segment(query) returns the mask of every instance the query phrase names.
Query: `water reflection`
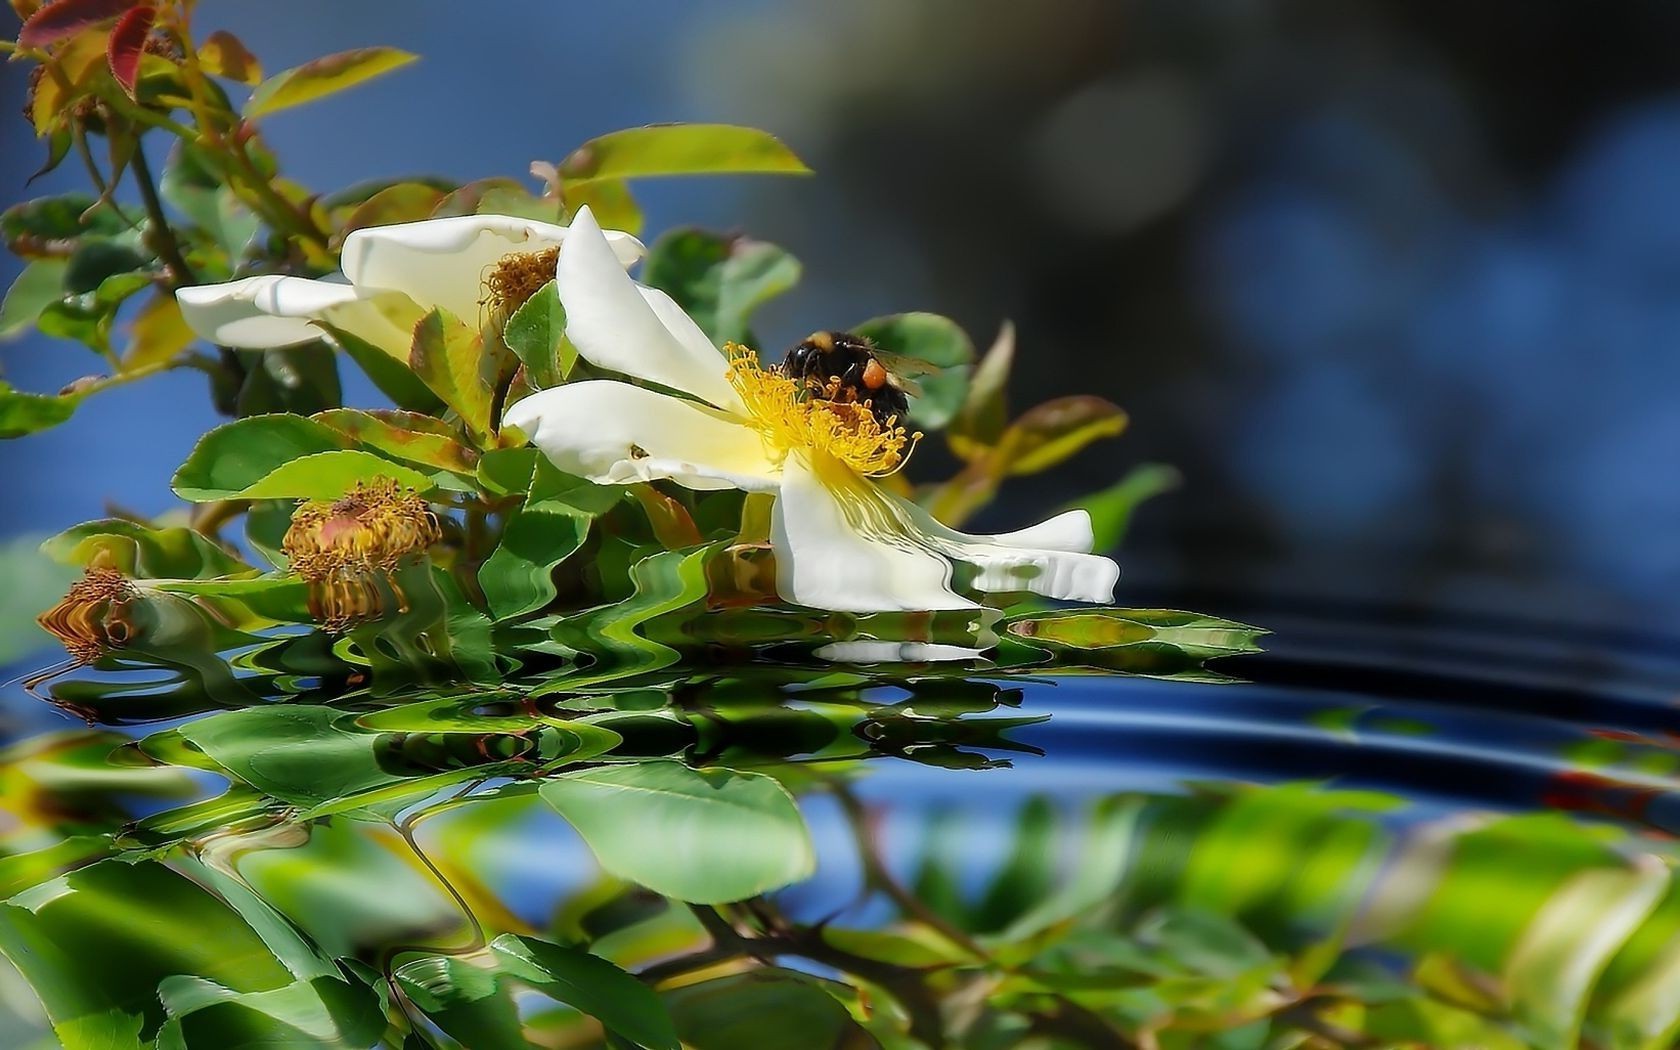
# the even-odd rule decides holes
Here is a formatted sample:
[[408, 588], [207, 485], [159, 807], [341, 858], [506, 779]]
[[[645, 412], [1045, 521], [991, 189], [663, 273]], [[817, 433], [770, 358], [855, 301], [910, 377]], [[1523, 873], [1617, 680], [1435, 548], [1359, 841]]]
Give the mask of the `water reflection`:
[[[1680, 892], [1674, 879], [1672, 780], [1680, 755], [1650, 697], [1601, 704], [1615, 721], [1586, 724], [1561, 702], [1529, 708], [1440, 669], [1434, 688], [1388, 688], [1377, 661], [1327, 677], [1284, 640], [1273, 657], [1207, 664], [1255, 651], [1256, 632], [1225, 620], [1148, 610], [1016, 611], [980, 622], [822, 619], [790, 609], [661, 608], [629, 627], [602, 617], [517, 627], [474, 651], [475, 626], [451, 623], [419, 597], [379, 635], [243, 635], [221, 656], [187, 646], [129, 646], [37, 689], [89, 723], [14, 744], [0, 756], [0, 949], [16, 968], [5, 996], [8, 1045], [55, 1037], [66, 1046], [436, 1046], [949, 1047], [1572, 1046], [1668, 1046], [1680, 1029]], [[1525, 699], [1545, 692], [1506, 680]]]

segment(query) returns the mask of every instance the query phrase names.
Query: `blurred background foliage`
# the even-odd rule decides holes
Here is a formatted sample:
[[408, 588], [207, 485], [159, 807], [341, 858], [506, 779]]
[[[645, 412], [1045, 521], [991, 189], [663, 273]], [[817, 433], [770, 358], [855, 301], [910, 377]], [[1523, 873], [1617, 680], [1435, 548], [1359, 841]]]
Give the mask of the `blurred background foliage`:
[[[1667, 3], [1441, 2], [1195, 0], [748, 2], [577, 7], [505, 2], [464, 14], [457, 4], [411, 2], [398, 20], [381, 8], [302, 0], [286, 5], [221, 5], [205, 14], [262, 48], [275, 70], [345, 45], [386, 43], [425, 55], [423, 63], [264, 129], [296, 179], [319, 186], [420, 169], [462, 180], [511, 172], [607, 129], [653, 120], [726, 120], [763, 126], [787, 140], [821, 175], [797, 182], [650, 184], [644, 200], [652, 230], [680, 221], [745, 229], [800, 256], [808, 278], [797, 293], [769, 307], [757, 327], [772, 348], [846, 318], [920, 306], [951, 315], [981, 339], [1008, 317], [1019, 327], [1021, 403], [1091, 392], [1125, 404], [1132, 417], [1127, 459], [1174, 463], [1185, 485], [1141, 514], [1126, 570], [1134, 596], [1163, 589], [1264, 589], [1276, 597], [1364, 599], [1629, 624], [1673, 610], [1680, 562], [1661, 522], [1680, 509], [1671, 466], [1680, 447], [1680, 403], [1673, 398], [1680, 210], [1668, 192], [1680, 146], [1680, 13]], [[32, 497], [0, 508], [0, 529], [44, 533], [101, 513], [106, 499], [156, 514], [170, 471], [212, 419], [194, 375], [107, 393], [99, 412], [0, 451], [7, 476], [30, 476]], [[1099, 447], [1050, 480], [1013, 482], [983, 525], [1015, 521], [1014, 504], [1045, 506], [1115, 481], [1114, 453]], [[34, 337], [0, 351], [17, 386], [51, 390], [87, 369]], [[0, 136], [0, 191], [15, 200], [40, 159], [23, 122], [5, 121]], [[22, 70], [4, 67], [0, 98], [22, 104]], [[65, 168], [27, 192], [59, 192], [81, 176]], [[137, 420], [160, 401], [183, 406], [171, 418]], [[425, 127], [389, 114], [435, 113]]]

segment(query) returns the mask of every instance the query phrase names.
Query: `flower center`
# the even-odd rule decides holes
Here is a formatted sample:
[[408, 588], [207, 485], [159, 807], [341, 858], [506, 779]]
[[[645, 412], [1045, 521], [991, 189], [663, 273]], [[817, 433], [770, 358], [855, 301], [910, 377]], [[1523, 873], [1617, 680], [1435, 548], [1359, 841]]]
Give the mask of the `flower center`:
[[282, 543], [294, 573], [312, 582], [345, 579], [393, 569], [403, 557], [424, 551], [441, 538], [438, 520], [418, 494], [387, 478], [358, 483], [350, 493], [335, 501], [308, 501], [298, 506]]
[[492, 265], [483, 280], [485, 294], [481, 304], [488, 306], [499, 316], [504, 318], [512, 314], [546, 284], [555, 279], [559, 249], [557, 246], [534, 252], [516, 252], [505, 255]]
[[732, 342], [725, 347], [729, 357], [728, 379], [745, 404], [751, 419], [766, 443], [780, 457], [797, 448], [825, 453], [861, 474], [874, 477], [887, 476], [901, 469], [922, 433], [910, 433], [893, 415], [883, 423], [875, 418], [869, 401], [848, 400], [838, 377], [832, 377], [825, 383], [799, 380], [763, 366], [753, 350]]

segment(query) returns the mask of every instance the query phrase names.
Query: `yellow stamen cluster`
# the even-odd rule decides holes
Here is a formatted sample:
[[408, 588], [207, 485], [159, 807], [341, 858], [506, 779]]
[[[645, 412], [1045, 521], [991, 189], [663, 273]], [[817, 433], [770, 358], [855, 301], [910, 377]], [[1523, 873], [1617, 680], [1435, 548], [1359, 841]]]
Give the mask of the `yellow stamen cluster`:
[[515, 252], [504, 256], [490, 267], [483, 280], [484, 296], [482, 303], [502, 318], [509, 316], [539, 291], [545, 284], [555, 279], [559, 248], [551, 247], [537, 252]]
[[133, 639], [134, 628], [127, 614], [128, 607], [139, 595], [132, 582], [115, 570], [107, 568], [88, 568], [81, 579], [72, 584], [65, 598], [37, 619], [40, 626], [60, 641], [73, 658], [82, 663], [91, 663], [112, 649], [121, 647]]
[[297, 508], [282, 543], [293, 572], [311, 582], [368, 575], [376, 571], [389, 572], [406, 556], [422, 552], [441, 538], [439, 522], [420, 495], [389, 478], [359, 483], [346, 496], [334, 501], [306, 501]]
[[921, 433], [909, 433], [893, 416], [883, 422], [876, 419], [869, 401], [848, 399], [838, 377], [831, 377], [826, 384], [812, 384], [764, 367], [753, 350], [732, 342], [725, 348], [729, 356], [728, 379], [744, 403], [753, 422], [769, 448], [779, 457], [796, 448], [828, 454], [863, 475], [877, 477], [889, 475], [902, 468]]

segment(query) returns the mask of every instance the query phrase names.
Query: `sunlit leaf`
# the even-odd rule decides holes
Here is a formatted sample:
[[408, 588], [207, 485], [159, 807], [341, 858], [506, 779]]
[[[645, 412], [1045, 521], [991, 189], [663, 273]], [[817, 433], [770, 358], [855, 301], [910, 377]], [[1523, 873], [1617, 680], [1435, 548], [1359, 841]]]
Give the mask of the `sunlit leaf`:
[[306, 455], [285, 463], [249, 486], [224, 498], [275, 499], [338, 499], [359, 484], [385, 478], [393, 479], [405, 487], [424, 492], [431, 488], [430, 477], [373, 454], [357, 450], [337, 450]]
[[735, 173], [807, 174], [811, 171], [777, 138], [758, 129], [722, 124], [660, 124], [621, 130], [590, 140], [570, 154], [559, 164], [559, 172], [566, 183], [657, 176]]
[[430, 217], [446, 193], [430, 182], [408, 181], [388, 186], [371, 195], [351, 211], [341, 224], [341, 232], [346, 233], [359, 229], [376, 226], [417, 221]]
[[1011, 424], [1000, 443], [1000, 449], [1006, 450], [1007, 473], [1018, 475], [1037, 473], [1049, 469], [1075, 454], [1094, 441], [1118, 435], [1128, 425], [1125, 413], [1105, 399], [1080, 394], [1043, 403], [1029, 410]]
[[389, 47], [371, 47], [335, 53], [284, 71], [264, 81], [255, 88], [243, 111], [246, 118], [263, 116], [331, 95], [408, 64], [418, 58], [413, 54]]
[[207, 36], [199, 49], [198, 57], [201, 66], [208, 73], [253, 86], [261, 82], [262, 76], [261, 66], [256, 58], [236, 36], [225, 30], [216, 30]]
[[207, 579], [251, 572], [251, 567], [200, 533], [181, 527], [152, 528], [126, 519], [106, 519], [82, 523], [62, 532], [42, 544], [42, 550], [56, 561], [81, 566], [93, 565], [114, 568], [131, 577], [145, 579], [164, 578]]
[[759, 774], [716, 769], [694, 770], [675, 762], [650, 762], [638, 765], [620, 765], [562, 775], [542, 784], [541, 796], [577, 829], [607, 871], [668, 896], [698, 903], [716, 903], [737, 900], [793, 883], [809, 875], [815, 866], [812, 848], [803, 820], [789, 795], [775, 780]]
[[1008, 424], [1007, 383], [1013, 363], [1016, 343], [1014, 325], [1006, 320], [995, 340], [975, 370], [963, 404], [951, 422], [948, 439], [953, 450], [964, 459], [973, 460], [1000, 441]]
[[459, 430], [434, 417], [401, 410], [367, 410], [340, 408], [317, 413], [310, 418], [345, 435], [358, 443], [375, 449], [402, 462], [469, 478], [475, 474], [477, 457], [474, 452], [459, 442]]
[[534, 386], [539, 389], [557, 385], [569, 375], [577, 360], [577, 350], [565, 336], [565, 311], [559, 300], [555, 282], [550, 280], [509, 317], [503, 329], [503, 338], [507, 346], [522, 362]]
[[796, 258], [774, 245], [737, 236], [725, 236], [694, 229], [667, 232], [651, 247], [643, 274], [644, 283], [666, 291], [719, 346], [726, 342], [751, 343], [748, 323], [752, 314], [764, 302], [792, 288], [801, 276], [801, 265]]
[[246, 418], [216, 428], [201, 438], [174, 477], [173, 488], [182, 498], [196, 501], [225, 498], [245, 490], [285, 464], [303, 456], [349, 448], [351, 440], [319, 422], [288, 415], [271, 415]]
[[[53, 56], [59, 74], [45, 77], [39, 82], [30, 102], [29, 115], [38, 137], [65, 129], [77, 103], [90, 95], [96, 88], [98, 79], [108, 73], [106, 51], [107, 31], [99, 25], [83, 23], [82, 27], [68, 29], [69, 36], [54, 46]], [[65, 13], [74, 12], [81, 4], [68, 4]], [[92, 7], [99, 7], [99, 0], [93, 0]], [[48, 11], [44, 6], [38, 14]]]
[[18, 391], [0, 380], [0, 438], [14, 438], [51, 428], [70, 418], [79, 399], [72, 397], [41, 395]]
[[41, 311], [49, 304], [57, 301], [64, 295], [63, 278], [67, 264], [66, 260], [47, 258], [29, 261], [12, 284], [0, 306], [0, 340], [17, 337], [30, 331]]
[[128, 346], [121, 359], [123, 371], [130, 372], [171, 361], [190, 347], [197, 337], [186, 323], [175, 297], [164, 292], [149, 300], [134, 317]]
[[425, 315], [415, 328], [410, 360], [411, 369], [439, 398], [459, 415], [470, 433], [481, 443], [488, 437], [493, 396], [490, 379], [496, 374], [494, 356], [487, 354], [482, 335], [439, 307]]
[[[263, 992], [292, 984], [293, 978], [240, 916], [201, 887], [158, 863], [124, 864], [106, 860], [28, 890], [0, 906], [0, 949], [22, 972], [45, 1007], [64, 1046], [74, 1049], [134, 1046], [140, 1029], [155, 1030], [167, 1018], [157, 995], [158, 983], [175, 974], [193, 974], [239, 992]], [[133, 901], [147, 901], [146, 921], [134, 922]]]

